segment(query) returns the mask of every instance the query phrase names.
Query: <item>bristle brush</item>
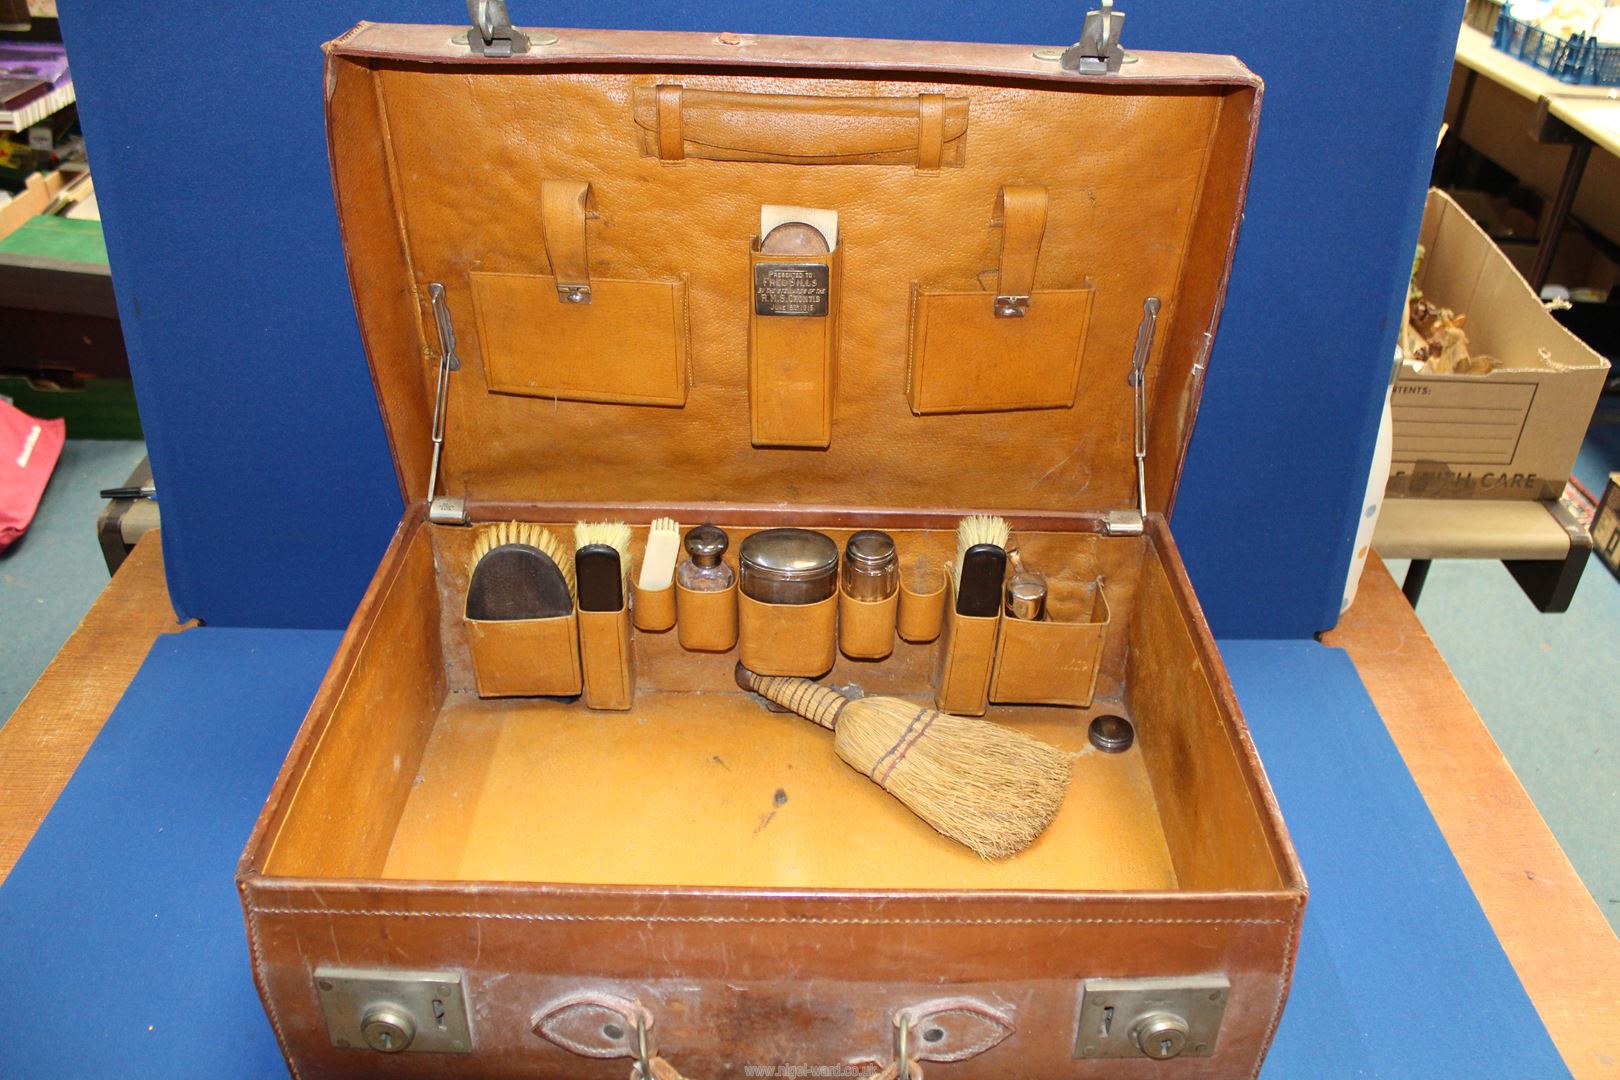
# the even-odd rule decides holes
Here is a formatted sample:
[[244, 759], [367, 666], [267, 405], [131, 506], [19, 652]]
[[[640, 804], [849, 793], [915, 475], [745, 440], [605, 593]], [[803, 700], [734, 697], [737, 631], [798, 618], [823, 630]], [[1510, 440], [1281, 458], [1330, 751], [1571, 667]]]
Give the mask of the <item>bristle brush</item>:
[[681, 533], [679, 524], [673, 518], [663, 517], [654, 520], [650, 527], [637, 587], [646, 592], [663, 591], [671, 586], [681, 545]]
[[612, 612], [621, 610], [625, 605], [625, 587], [628, 577], [631, 530], [625, 522], [578, 522], [574, 529], [575, 548], [574, 563], [580, 611]]
[[504, 621], [565, 616], [573, 612], [575, 585], [572, 562], [560, 541], [550, 531], [539, 525], [525, 522], [500, 522], [478, 528], [471, 553], [465, 615], [471, 620]]
[[835, 732], [834, 750], [840, 758], [890, 793], [936, 830], [988, 859], [1009, 857], [1030, 845], [1056, 816], [1069, 786], [1072, 756], [1019, 730], [980, 719], [950, 715], [893, 697], [849, 698], [833, 689], [803, 679], [760, 676], [739, 665], [734, 672], [739, 685]]
[[957, 552], [955, 566], [956, 610], [958, 614], [981, 617], [993, 617], [999, 612], [1002, 601], [1002, 587], [1007, 565], [1006, 547], [1010, 536], [1010, 526], [1004, 518], [988, 515], [971, 515], [960, 522], [957, 535]]

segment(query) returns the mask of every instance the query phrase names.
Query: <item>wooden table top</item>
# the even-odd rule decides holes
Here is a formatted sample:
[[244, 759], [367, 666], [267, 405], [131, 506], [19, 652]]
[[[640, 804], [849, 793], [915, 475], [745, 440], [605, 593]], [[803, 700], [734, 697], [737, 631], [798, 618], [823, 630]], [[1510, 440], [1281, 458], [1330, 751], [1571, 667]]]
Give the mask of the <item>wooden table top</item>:
[[[1354, 605], [1323, 643], [1347, 650], [1549, 1033], [1576, 1077], [1616, 1076], [1616, 1049], [1599, 1033], [1620, 1031], [1620, 944], [1380, 559], [1372, 555]], [[165, 587], [158, 533], [146, 535], [0, 733], [0, 877], [2, 882], [109, 715], [158, 634], [176, 630]]]
[[1347, 651], [1434, 817], [1553, 1040], [1576, 1078], [1620, 1075], [1620, 1056], [1611, 1034], [1620, 1031], [1620, 943], [1378, 555], [1371, 554], [1354, 604], [1322, 642]]
[[1613, 87], [1576, 85], [1562, 82], [1530, 64], [1493, 47], [1489, 35], [1465, 25], [1460, 27], [1456, 55], [1457, 62], [1532, 102], [1542, 97], [1570, 97], [1603, 99], [1620, 97], [1620, 91]]

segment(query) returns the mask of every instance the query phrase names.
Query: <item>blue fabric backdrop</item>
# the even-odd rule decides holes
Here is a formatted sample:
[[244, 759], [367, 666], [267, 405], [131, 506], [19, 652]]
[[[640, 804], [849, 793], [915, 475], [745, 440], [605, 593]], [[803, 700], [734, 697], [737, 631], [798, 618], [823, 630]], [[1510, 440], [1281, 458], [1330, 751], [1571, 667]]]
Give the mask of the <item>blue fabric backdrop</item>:
[[[318, 45], [360, 20], [460, 23], [466, 12], [457, 0], [283, 0], [275, 5], [219, 3], [199, 8], [157, 0], [62, 0], [61, 6], [129, 352], [161, 496], [171, 593], [181, 613], [217, 625], [338, 627], [348, 619], [399, 516], [400, 500], [357, 337], [332, 210], [324, 142]], [[1258, 157], [1239, 254], [1174, 525], [1215, 630], [1225, 636], [1306, 637], [1335, 620], [1447, 80], [1462, 0], [1425, 5], [1257, 0], [1239, 6], [1185, 0], [1124, 1], [1128, 47], [1235, 53], [1267, 80]], [[1062, 2], [893, 4], [853, 0], [787, 5], [725, 0], [703, 4], [614, 0], [570, 7], [514, 0], [518, 23], [1051, 43], [1074, 39], [1085, 4]]]

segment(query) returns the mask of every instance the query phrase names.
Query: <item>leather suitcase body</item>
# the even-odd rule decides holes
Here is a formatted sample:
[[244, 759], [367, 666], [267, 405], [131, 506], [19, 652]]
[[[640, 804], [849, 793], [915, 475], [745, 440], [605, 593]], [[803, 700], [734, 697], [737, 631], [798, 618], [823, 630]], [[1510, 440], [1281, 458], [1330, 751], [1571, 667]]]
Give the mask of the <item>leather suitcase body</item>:
[[[1245, 1077], [1257, 1073], [1286, 1001], [1306, 895], [1302, 874], [1167, 524], [1233, 253], [1257, 122], [1261, 82], [1231, 57], [1141, 53], [1111, 72], [1077, 73], [1028, 47], [583, 30], [536, 33], [517, 56], [472, 55], [464, 28], [363, 24], [327, 47], [325, 84], [334, 186], [359, 321], [407, 508], [250, 838], [238, 874], [256, 983], [294, 1076], [709, 1078], [773, 1075], [987, 1077]], [[762, 527], [885, 528], [896, 537], [909, 589], [902, 620], [944, 623], [934, 641], [895, 640], [885, 659], [839, 658], [825, 680], [986, 716], [1076, 752], [1071, 792], [1052, 826], [1023, 854], [989, 861], [944, 838], [834, 754], [829, 733], [737, 689], [738, 649], [688, 650], [677, 630], [620, 632], [621, 684], [591, 689], [600, 637], [582, 622], [587, 696], [479, 696], [496, 674], [523, 677], [526, 650], [493, 660], [463, 616], [471, 538], [480, 522], [628, 520], [638, 567], [649, 521], [722, 525], [733, 540]], [[1072, 626], [960, 621], [935, 570], [952, 562], [957, 520], [973, 512], [1005, 515], [1026, 561], [1049, 574], [1053, 599], [1087, 597]], [[767, 203], [837, 211], [837, 246], [808, 264], [808, 309], [771, 313], [758, 229]], [[1136, 743], [1122, 754], [1092, 749], [1087, 725], [1104, 713], [1131, 718]]]

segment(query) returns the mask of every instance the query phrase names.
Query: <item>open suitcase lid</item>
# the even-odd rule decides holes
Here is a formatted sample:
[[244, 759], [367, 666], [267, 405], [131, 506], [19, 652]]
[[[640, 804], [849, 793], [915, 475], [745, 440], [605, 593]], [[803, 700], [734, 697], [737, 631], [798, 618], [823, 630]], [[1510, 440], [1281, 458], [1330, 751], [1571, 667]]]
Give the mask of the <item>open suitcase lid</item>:
[[[508, 57], [472, 54], [464, 27], [361, 24], [325, 48], [328, 133], [338, 212], [362, 336], [406, 501], [428, 497], [444, 330], [452, 332], [459, 369], [448, 373], [442, 459], [432, 493], [466, 501], [480, 517], [520, 504], [638, 507], [784, 506], [913, 512], [995, 510], [1016, 518], [1077, 517], [1081, 526], [1131, 531], [1138, 501], [1136, 409], [1145, 409], [1145, 507], [1166, 512], [1175, 492], [1236, 243], [1257, 122], [1261, 81], [1232, 57], [1138, 52], [1113, 73], [1079, 74], [1030, 46], [587, 30], [531, 31], [528, 50]], [[750, 442], [751, 252], [765, 203], [837, 210], [842, 270], [830, 442], [826, 448], [759, 447]], [[1090, 290], [1071, 404], [1019, 410], [918, 415], [910, 405], [917, 289], [981, 293], [987, 327], [1000, 272], [1028, 292], [1031, 328], [1057, 292]], [[570, 400], [494, 378], [490, 341], [545, 357], [560, 289], [525, 306], [477, 292], [476, 283], [562, 282], [573, 271], [601, 284], [594, 317], [604, 317], [613, 283], [663, 282], [681, 298], [675, 347], [684, 406]], [[1044, 229], [1004, 228], [1017, 193], [1044, 190]], [[1148, 298], [1159, 300], [1140, 407], [1131, 376]], [[559, 186], [583, 212], [584, 242], [559, 226]], [[1032, 399], [1064, 398], [1064, 387], [1036, 386]]]

